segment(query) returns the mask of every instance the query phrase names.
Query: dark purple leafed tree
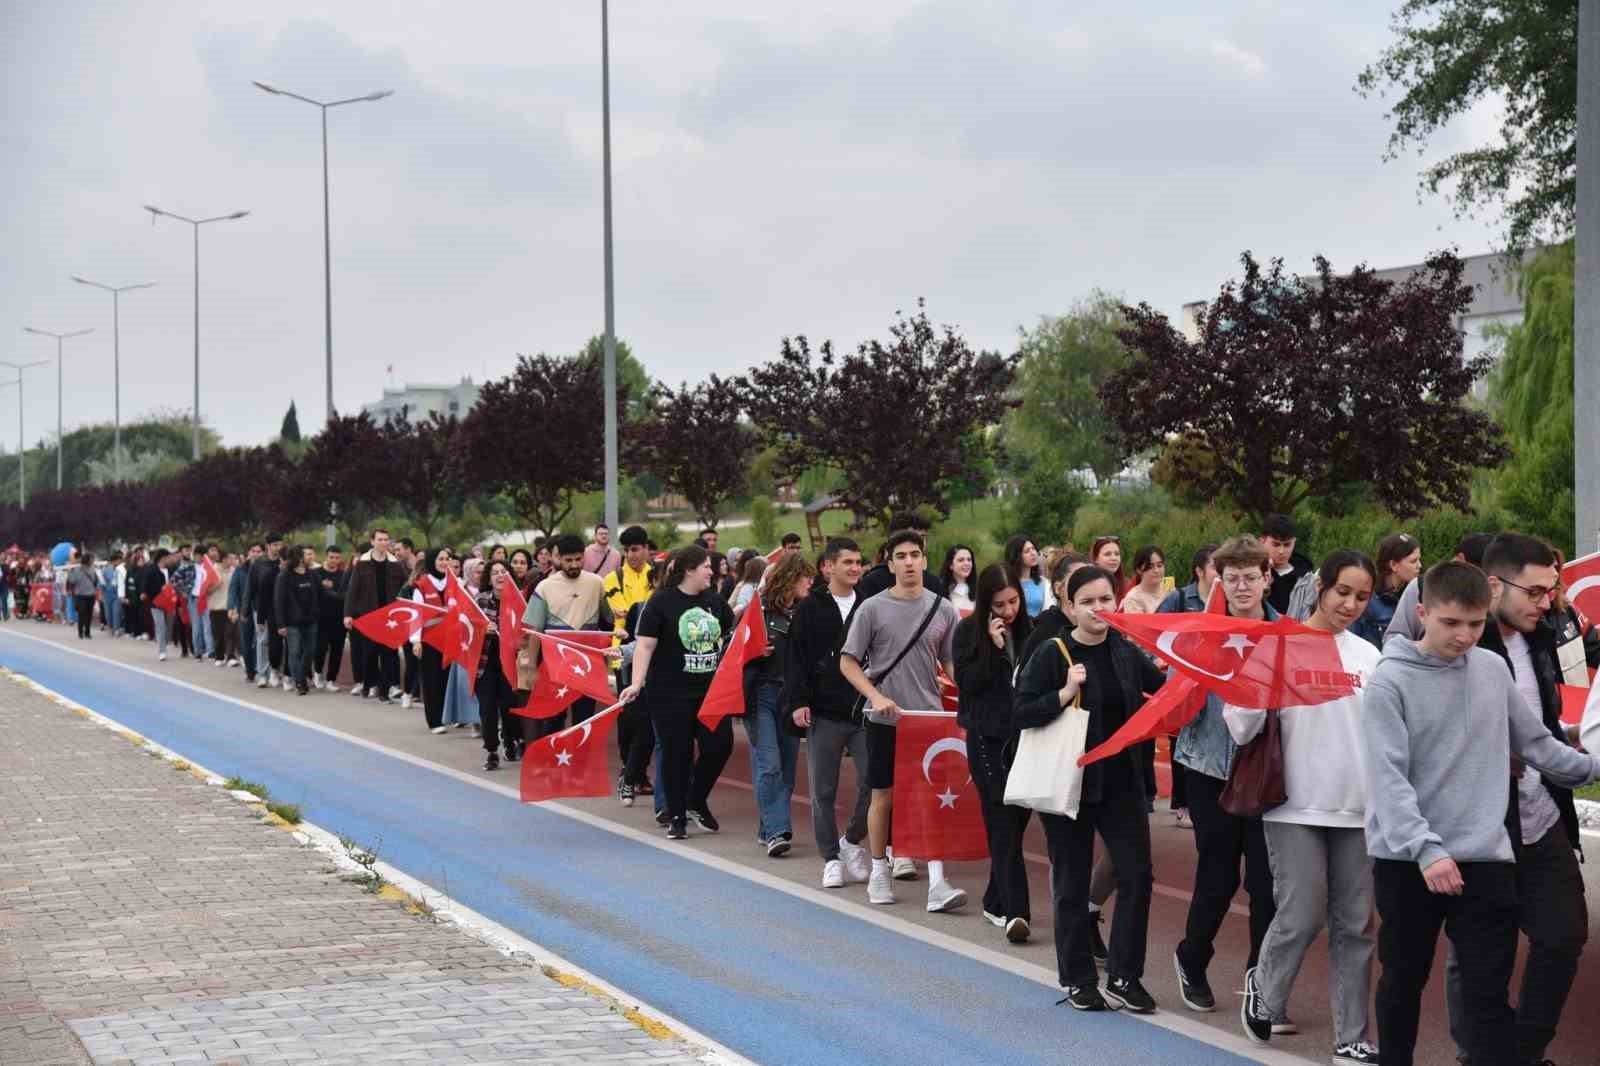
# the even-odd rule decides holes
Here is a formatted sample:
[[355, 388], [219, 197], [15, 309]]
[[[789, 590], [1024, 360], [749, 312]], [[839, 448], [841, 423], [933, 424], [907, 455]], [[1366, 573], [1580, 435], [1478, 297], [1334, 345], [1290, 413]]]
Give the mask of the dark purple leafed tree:
[[711, 376], [708, 381], [676, 390], [660, 385], [653, 388], [650, 405], [652, 415], [629, 429], [628, 450], [634, 469], [648, 471], [685, 497], [701, 524], [715, 529], [725, 501], [745, 488], [750, 464], [757, 446], [755, 430], [742, 421], [741, 380]]
[[1265, 271], [1246, 251], [1241, 279], [1228, 282], [1198, 320], [1199, 338], [1192, 344], [1148, 304], [1122, 309], [1130, 325], [1118, 334], [1132, 355], [1129, 363], [1101, 386], [1100, 397], [1131, 451], [1162, 450], [1171, 475], [1204, 495], [1230, 498], [1257, 518], [1271, 512], [1287, 513], [1304, 500], [1328, 496], [1353, 483], [1369, 484], [1385, 507], [1404, 517], [1442, 504], [1468, 509], [1473, 470], [1500, 463], [1510, 455], [1498, 425], [1464, 402], [1473, 384], [1491, 368], [1488, 355], [1464, 360], [1456, 322], [1472, 301], [1472, 289], [1462, 284], [1463, 262], [1453, 253], [1435, 254], [1414, 276], [1400, 284], [1381, 279], [1365, 266], [1339, 276], [1320, 255], [1312, 279], [1293, 277], [1274, 259]]
[[927, 507], [946, 517], [950, 511], [949, 487], [957, 483], [973, 464], [974, 431], [994, 425], [1015, 401], [1008, 394], [1019, 357], [974, 351], [952, 327], [934, 328], [920, 302], [915, 316], [897, 318], [887, 342], [867, 341], [850, 354], [838, 357], [826, 341], [815, 357], [805, 336], [784, 340], [778, 359], [752, 370], [743, 391], [744, 404], [764, 443], [778, 450], [783, 467], [795, 473], [821, 462], [842, 471], [840, 496], [861, 520], [885, 525], [892, 511]]

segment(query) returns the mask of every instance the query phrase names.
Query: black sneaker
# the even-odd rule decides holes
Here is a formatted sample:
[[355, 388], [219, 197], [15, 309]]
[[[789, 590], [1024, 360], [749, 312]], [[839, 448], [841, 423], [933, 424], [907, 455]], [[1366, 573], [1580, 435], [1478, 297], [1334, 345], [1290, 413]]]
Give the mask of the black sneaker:
[[776, 858], [786, 854], [792, 847], [792, 834], [786, 832], [777, 834], [767, 840], [765, 846], [768, 857]]
[[378, 703], [382, 705], [389, 705], [393, 703], [390, 697], [385, 693], [380, 693], [376, 698]]
[[498, 770], [500, 763], [499, 755], [492, 751], [487, 753], [484, 763], [483, 769], [487, 771], [493, 771]]
[[687, 838], [687, 825], [685, 820], [679, 819], [671, 822], [667, 831], [667, 838], [673, 840], [681, 840]]
[[635, 800], [634, 786], [626, 783], [620, 783], [618, 789], [618, 797], [622, 806], [627, 807], [633, 807]]
[[520, 751], [519, 746], [515, 741], [504, 744], [504, 760], [508, 763], [514, 763], [519, 761], [520, 757]]
[[1103, 966], [1108, 961], [1109, 953], [1106, 943], [1103, 938], [1100, 927], [1103, 921], [1103, 915], [1099, 912], [1094, 912], [1092, 916], [1091, 929], [1091, 943], [1090, 947], [1091, 955], [1095, 962]]
[[656, 813], [655, 820], [659, 826], [666, 827], [671, 820], [670, 813], [667, 809], [662, 809]]
[[1132, 1013], [1143, 1014], [1153, 1013], [1156, 1008], [1156, 1003], [1138, 979], [1117, 977], [1108, 979], [1103, 996], [1113, 1008], [1125, 1009]]
[[1085, 1011], [1107, 1011], [1107, 1004], [1096, 985], [1083, 985], [1081, 986], [1066, 986], [1066, 996], [1057, 1001], [1057, 1005], [1066, 1004], [1076, 1010]]
[[703, 830], [716, 834], [720, 829], [720, 824], [706, 806], [699, 809], [687, 812]]
[[[1376, 1066], [1380, 1063], [1380, 1052], [1365, 1041], [1337, 1045], [1332, 1056], [1333, 1061], [1366, 1064]], [[1546, 1058], [1534, 1066], [1546, 1066], [1552, 1062]]]
[[1186, 1007], [1194, 1012], [1213, 1012], [1216, 1008], [1216, 1000], [1203, 974], [1196, 981], [1187, 973], [1176, 951], [1173, 957], [1181, 997]]
[[634, 785], [636, 794], [643, 796], [647, 795], [654, 796], [654, 788], [653, 784], [648, 777], [641, 777]]
[[1247, 1037], [1257, 1044], [1267, 1044], [1271, 1037], [1271, 1020], [1262, 1001], [1256, 977], [1256, 968], [1252, 967], [1246, 971], [1244, 992], [1240, 1011], [1241, 1023]]

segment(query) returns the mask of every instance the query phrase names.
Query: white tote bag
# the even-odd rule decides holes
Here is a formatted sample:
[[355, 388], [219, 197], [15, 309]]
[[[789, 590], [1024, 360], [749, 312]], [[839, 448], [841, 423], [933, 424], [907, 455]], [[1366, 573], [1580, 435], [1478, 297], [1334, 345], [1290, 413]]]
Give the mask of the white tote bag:
[[[1085, 752], [1090, 714], [1081, 708], [1081, 690], [1060, 716], [1048, 725], [1021, 730], [1016, 754], [1007, 778], [1004, 799], [1005, 804], [1076, 818], [1080, 805], [1083, 771], [1076, 762]], [[1058, 638], [1053, 641], [1071, 668], [1072, 660], [1063, 641]]]

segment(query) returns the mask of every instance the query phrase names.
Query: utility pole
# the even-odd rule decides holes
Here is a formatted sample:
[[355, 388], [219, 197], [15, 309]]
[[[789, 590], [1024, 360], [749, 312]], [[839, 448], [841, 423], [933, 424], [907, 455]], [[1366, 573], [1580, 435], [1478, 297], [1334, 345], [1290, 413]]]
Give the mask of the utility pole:
[[1574, 358], [1575, 467], [1576, 513], [1575, 545], [1579, 556], [1600, 550], [1600, 0], [1579, 0], [1578, 98]]
[[616, 346], [614, 320], [614, 288], [612, 222], [612, 188], [610, 131], [608, 13], [608, 0], [601, 0], [602, 28], [603, 196], [604, 268], [604, 423], [604, 502], [605, 520], [609, 528], [616, 530], [619, 519], [619, 475]]

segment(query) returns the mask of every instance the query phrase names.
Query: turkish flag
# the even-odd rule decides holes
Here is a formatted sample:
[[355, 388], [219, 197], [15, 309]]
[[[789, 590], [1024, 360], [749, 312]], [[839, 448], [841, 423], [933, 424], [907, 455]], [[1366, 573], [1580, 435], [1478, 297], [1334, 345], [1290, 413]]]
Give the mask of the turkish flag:
[[1561, 570], [1560, 575], [1568, 601], [1588, 620], [1600, 620], [1600, 551], [1568, 562]]
[[512, 708], [513, 713], [536, 719], [553, 717], [562, 713], [584, 694], [570, 685], [560, 685], [547, 679], [542, 669], [536, 676], [535, 686], [526, 705]]
[[538, 634], [541, 647], [539, 674], [540, 685], [550, 685], [557, 689], [568, 687], [580, 694], [609, 703], [616, 697], [609, 684], [609, 668], [605, 656], [598, 650], [579, 643], [565, 640], [554, 634], [542, 632]]
[[765, 555], [765, 560], [768, 566], [775, 564], [782, 556], [785, 550], [782, 546]]
[[50, 586], [37, 584], [31, 588], [29, 600], [29, 612], [36, 617], [48, 617], [52, 615], [53, 607], [52, 591]]
[[424, 630], [423, 640], [440, 651], [443, 664], [460, 662], [474, 688], [488, 620], [472, 596], [452, 571], [446, 574], [446, 584], [441, 591], [447, 613], [438, 625]]
[[409, 639], [415, 628], [425, 620], [446, 615], [444, 608], [408, 600], [397, 600], [357, 617], [352, 622], [352, 628], [377, 644], [393, 649], [398, 649]]
[[1565, 724], [1577, 724], [1581, 722], [1586, 704], [1592, 688], [1597, 682], [1597, 671], [1589, 670], [1589, 687], [1564, 684], [1558, 684], [1562, 707], [1560, 719]]
[[958, 686], [939, 668], [936, 677], [939, 687], [941, 697], [942, 709], [949, 711], [959, 711], [959, 693]]
[[745, 712], [743, 673], [746, 664], [760, 657], [768, 647], [763, 611], [759, 597], [752, 597], [735, 626], [733, 635], [720, 661], [698, 712], [699, 720], [710, 729], [716, 729], [724, 717], [732, 714], [741, 714]]
[[1111, 626], [1227, 702], [1236, 706], [1260, 709], [1318, 705], [1349, 696], [1360, 685], [1356, 677], [1345, 673], [1333, 634], [1284, 617], [1271, 622], [1210, 614], [1126, 614], [1110, 612], [1099, 615]]
[[199, 562], [200, 583], [196, 593], [197, 599], [202, 601], [206, 599], [214, 588], [220, 583], [221, 577], [215, 566], [208, 556], [202, 555]]
[[528, 803], [564, 798], [610, 796], [613, 785], [607, 759], [608, 739], [615, 725], [620, 702], [574, 726], [530, 744], [523, 753], [520, 783], [521, 802]]
[[178, 597], [172, 585], [167, 582], [151, 602], [152, 607], [171, 612], [178, 604]]
[[517, 684], [517, 655], [522, 642], [523, 630], [522, 619], [527, 605], [525, 599], [515, 583], [507, 577], [502, 579], [498, 589], [500, 606], [497, 621], [498, 627], [500, 668], [509, 685], [515, 690]]
[[896, 853], [927, 860], [975, 861], [989, 856], [980, 800], [967, 761], [966, 735], [952, 713], [902, 714], [897, 723], [892, 822], [892, 837]]

